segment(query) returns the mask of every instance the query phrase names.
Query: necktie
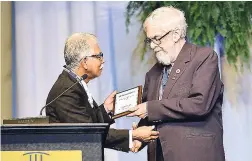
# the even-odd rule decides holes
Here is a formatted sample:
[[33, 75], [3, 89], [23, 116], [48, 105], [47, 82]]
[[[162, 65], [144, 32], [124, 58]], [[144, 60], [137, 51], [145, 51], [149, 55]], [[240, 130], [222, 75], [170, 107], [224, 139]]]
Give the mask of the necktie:
[[163, 92], [165, 88], [166, 84], [168, 80], [169, 72], [171, 68], [171, 65], [167, 65], [169, 66], [164, 66], [163, 70], [162, 74], [163, 72], [162, 77], [161, 84], [162, 88], [161, 86], [160, 91], [159, 99], [162, 99]]
[[162, 89], [164, 90], [165, 87], [168, 80], [168, 68], [166, 65], [163, 69], [162, 83]]

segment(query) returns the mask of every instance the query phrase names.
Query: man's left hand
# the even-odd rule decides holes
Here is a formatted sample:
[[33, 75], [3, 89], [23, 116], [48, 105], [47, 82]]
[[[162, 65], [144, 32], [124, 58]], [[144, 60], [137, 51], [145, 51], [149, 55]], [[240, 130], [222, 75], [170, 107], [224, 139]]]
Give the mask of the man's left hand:
[[128, 115], [127, 116], [131, 117], [136, 116], [140, 118], [144, 118], [148, 115], [147, 112], [147, 103], [145, 103], [147, 102], [140, 104], [129, 110], [131, 111], [135, 111], [133, 112]]
[[107, 112], [112, 112], [114, 107], [114, 98], [117, 92], [115, 91], [111, 93], [106, 99], [104, 103], [104, 106]]

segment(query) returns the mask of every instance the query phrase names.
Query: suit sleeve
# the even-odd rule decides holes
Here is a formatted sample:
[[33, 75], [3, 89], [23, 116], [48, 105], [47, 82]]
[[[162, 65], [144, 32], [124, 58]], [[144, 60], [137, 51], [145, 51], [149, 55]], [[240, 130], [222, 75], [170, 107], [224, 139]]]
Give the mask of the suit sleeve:
[[192, 86], [188, 97], [175, 97], [170, 99], [166, 99], [158, 100], [148, 101], [148, 117], [149, 121], [160, 121], [158, 122], [165, 121], [186, 119], [193, 118], [197, 118], [203, 117], [209, 113], [213, 107], [219, 95], [221, 88], [222, 84], [220, 78], [218, 67], [218, 55], [214, 52], [210, 52], [199, 65], [194, 74], [192, 82]]
[[[127, 152], [129, 151], [129, 130], [120, 129], [111, 129], [113, 128], [109, 129], [106, 139], [104, 147], [120, 151]], [[114, 122], [114, 120], [110, 118], [110, 117], [107, 113], [105, 109], [103, 104], [99, 106], [99, 110], [100, 109], [104, 119], [104, 122], [111, 124], [115, 123]]]
[[128, 152], [129, 150], [129, 130], [121, 129], [114, 129], [110, 128], [108, 133], [107, 136], [104, 147], [107, 148], [109, 148], [114, 149], [119, 151]]
[[[75, 90], [70, 90], [70, 91], [61, 96], [55, 103], [56, 103], [56, 112], [60, 120], [60, 122], [73, 123], [93, 123], [93, 121], [90, 115], [90, 114], [87, 113], [86, 109], [87, 108], [83, 106], [79, 106], [78, 102], [80, 99], [78, 92], [74, 91]], [[127, 130], [122, 130], [110, 129], [107, 135], [104, 147], [127, 152], [129, 151], [129, 131]], [[110, 122], [114, 120], [109, 119], [103, 106], [99, 106], [100, 110], [102, 110], [102, 113], [104, 117], [105, 115], [104, 121], [108, 122], [106, 123], [112, 123]]]
[[109, 115], [105, 109], [103, 104], [99, 106], [100, 111], [101, 110], [104, 120], [105, 124], [106, 123], [112, 124], [115, 123], [114, 119], [112, 119], [110, 115]]

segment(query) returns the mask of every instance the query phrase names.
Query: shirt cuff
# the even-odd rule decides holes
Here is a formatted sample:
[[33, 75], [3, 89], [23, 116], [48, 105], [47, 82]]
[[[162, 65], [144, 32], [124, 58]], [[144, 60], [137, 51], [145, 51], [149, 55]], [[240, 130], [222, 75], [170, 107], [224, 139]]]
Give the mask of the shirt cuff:
[[130, 150], [133, 146], [132, 134], [132, 130], [129, 130], [129, 148]]

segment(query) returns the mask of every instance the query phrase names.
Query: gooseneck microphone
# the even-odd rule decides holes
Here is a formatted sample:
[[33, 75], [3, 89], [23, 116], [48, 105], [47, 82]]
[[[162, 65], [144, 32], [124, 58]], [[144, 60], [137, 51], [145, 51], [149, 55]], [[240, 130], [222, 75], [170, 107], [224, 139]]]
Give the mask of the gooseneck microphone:
[[89, 75], [85, 74], [81, 77], [82, 78], [78, 80], [72, 85], [68, 88], [55, 98], [47, 104], [41, 108], [40, 113], [41, 116], [42, 114], [42, 113], [45, 108], [56, 100], [65, 93], [73, 87], [78, 83], [82, 81], [83, 80], [85, 80], [88, 76]]

